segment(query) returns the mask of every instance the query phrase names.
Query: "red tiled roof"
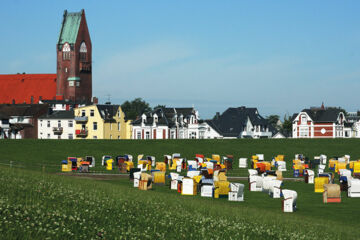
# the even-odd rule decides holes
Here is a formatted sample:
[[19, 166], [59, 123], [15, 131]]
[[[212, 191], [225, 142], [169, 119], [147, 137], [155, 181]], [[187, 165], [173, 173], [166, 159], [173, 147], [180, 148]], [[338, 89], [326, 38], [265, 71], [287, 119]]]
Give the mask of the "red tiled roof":
[[31, 97], [33, 97], [33, 103], [38, 103], [40, 95], [43, 100], [50, 100], [56, 98], [56, 74], [21, 74], [1, 75], [0, 73], [0, 104], [9, 103], [10, 105], [14, 99], [16, 103], [24, 103], [31, 104]]

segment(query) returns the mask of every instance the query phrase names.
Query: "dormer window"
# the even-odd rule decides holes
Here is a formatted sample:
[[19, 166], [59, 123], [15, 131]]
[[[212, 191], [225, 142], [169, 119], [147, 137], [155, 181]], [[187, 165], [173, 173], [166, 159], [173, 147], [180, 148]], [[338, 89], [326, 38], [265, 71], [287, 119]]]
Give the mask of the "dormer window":
[[306, 115], [301, 115], [301, 124], [306, 124], [307, 123], [307, 119]]
[[63, 51], [62, 49], [63, 55], [63, 60], [70, 60], [71, 54], [70, 50], [71, 52], [70, 45], [67, 43], [66, 42], [63, 46]]
[[145, 123], [146, 121], [146, 115], [144, 113], [142, 116], [142, 123]]
[[80, 61], [86, 61], [87, 55], [87, 48], [85, 42], [82, 42], [80, 46]]

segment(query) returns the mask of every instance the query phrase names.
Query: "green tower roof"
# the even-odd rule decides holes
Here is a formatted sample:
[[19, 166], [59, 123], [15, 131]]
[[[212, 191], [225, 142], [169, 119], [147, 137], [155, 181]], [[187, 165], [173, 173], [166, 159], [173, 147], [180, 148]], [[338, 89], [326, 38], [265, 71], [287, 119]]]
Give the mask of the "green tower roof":
[[64, 16], [59, 36], [58, 43], [60, 45], [62, 45], [67, 42], [70, 44], [74, 44], [76, 41], [80, 25], [83, 10], [79, 12], [75, 12], [69, 13], [65, 10], [64, 12]]

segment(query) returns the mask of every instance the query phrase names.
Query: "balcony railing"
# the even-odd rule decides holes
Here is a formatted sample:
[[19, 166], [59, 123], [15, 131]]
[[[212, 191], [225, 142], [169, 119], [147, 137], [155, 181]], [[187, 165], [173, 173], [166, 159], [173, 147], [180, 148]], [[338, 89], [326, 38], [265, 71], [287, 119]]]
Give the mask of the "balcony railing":
[[76, 130], [75, 132], [76, 136], [81, 137], [86, 137], [88, 134], [88, 130], [86, 129], [82, 129], [80, 130]]
[[55, 135], [61, 135], [63, 132], [63, 128], [61, 127], [53, 127], [53, 131]]
[[75, 116], [75, 121], [78, 122], [87, 122], [88, 121], [88, 117], [86, 116]]

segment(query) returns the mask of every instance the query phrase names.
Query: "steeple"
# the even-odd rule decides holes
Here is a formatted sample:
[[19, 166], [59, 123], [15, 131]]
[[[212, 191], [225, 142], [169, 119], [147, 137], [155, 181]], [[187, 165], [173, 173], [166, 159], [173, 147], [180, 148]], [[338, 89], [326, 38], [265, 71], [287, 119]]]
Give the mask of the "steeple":
[[85, 13], [84, 9], [79, 12], [68, 12], [65, 9], [59, 36], [56, 47], [57, 51], [57, 87], [56, 92], [57, 96], [61, 96], [66, 100], [90, 102], [92, 97], [92, 49], [90, 36], [85, 17]]

